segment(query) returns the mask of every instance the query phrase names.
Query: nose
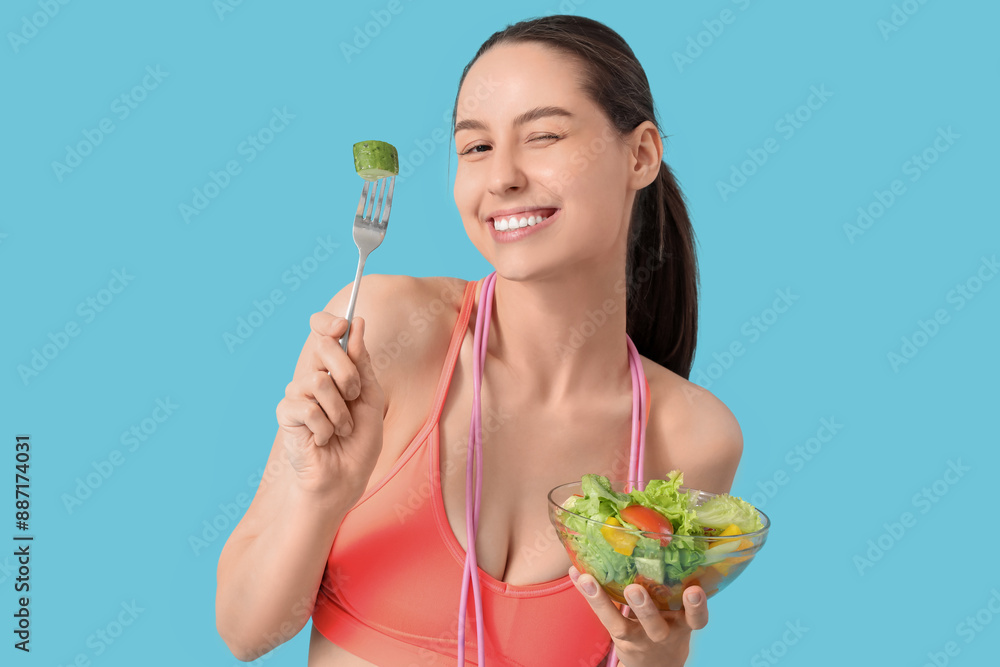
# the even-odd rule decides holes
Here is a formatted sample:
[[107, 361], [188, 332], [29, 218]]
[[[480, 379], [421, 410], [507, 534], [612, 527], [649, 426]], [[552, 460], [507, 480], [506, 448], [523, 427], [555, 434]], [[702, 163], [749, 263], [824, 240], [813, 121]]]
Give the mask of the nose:
[[489, 183], [489, 191], [495, 195], [502, 195], [514, 189], [521, 188], [525, 185], [525, 175], [519, 164], [519, 160], [515, 152], [507, 148], [495, 147], [493, 153], [490, 166]]

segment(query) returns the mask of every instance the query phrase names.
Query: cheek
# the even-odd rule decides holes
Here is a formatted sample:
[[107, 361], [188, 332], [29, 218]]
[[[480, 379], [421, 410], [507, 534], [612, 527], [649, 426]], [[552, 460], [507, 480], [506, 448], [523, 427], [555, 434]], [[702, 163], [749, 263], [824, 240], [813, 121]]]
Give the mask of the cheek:
[[572, 147], [558, 153], [552, 152], [552, 160], [547, 160], [544, 169], [545, 178], [552, 191], [564, 196], [582, 197], [586, 199], [595, 199], [624, 186], [624, 164], [612, 145], [602, 137], [593, 137], [590, 141], [577, 143]]
[[571, 161], [565, 161], [546, 170], [545, 179], [549, 189], [565, 202], [573, 202], [578, 211], [588, 211], [605, 215], [613, 208], [616, 197], [615, 193], [624, 188], [623, 169], [597, 155], [586, 157], [578, 155]]
[[463, 227], [469, 237], [478, 246], [477, 234], [483, 231], [479, 228], [482, 226], [478, 219], [481, 191], [477, 190], [478, 186], [473, 175], [463, 170], [462, 166], [459, 166], [454, 183], [453, 192], [455, 203]]
[[476, 184], [466, 169], [459, 165], [454, 182], [453, 193], [458, 210], [464, 220], [474, 208], [475, 204], [475, 190]]

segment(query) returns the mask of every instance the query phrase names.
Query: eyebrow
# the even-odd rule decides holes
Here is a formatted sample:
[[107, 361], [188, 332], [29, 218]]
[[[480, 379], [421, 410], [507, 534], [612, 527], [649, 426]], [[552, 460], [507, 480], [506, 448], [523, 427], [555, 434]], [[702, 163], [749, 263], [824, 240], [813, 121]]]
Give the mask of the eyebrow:
[[[543, 107], [536, 107], [525, 112], [514, 118], [513, 126], [519, 126], [540, 118], [554, 116], [560, 116], [572, 118], [573, 114], [569, 111], [561, 107], [555, 106], [547, 106]], [[465, 119], [457, 122], [455, 128], [455, 133], [462, 130], [487, 130], [486, 124], [481, 121], [474, 119]]]

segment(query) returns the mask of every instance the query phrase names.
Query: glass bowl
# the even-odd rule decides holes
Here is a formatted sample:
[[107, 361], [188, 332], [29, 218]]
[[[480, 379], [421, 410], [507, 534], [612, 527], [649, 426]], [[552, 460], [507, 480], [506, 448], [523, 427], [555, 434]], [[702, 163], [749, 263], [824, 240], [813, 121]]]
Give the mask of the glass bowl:
[[[766, 541], [770, 525], [769, 517], [756, 508], [764, 528], [755, 532], [731, 536], [683, 536], [629, 529], [602, 523], [564, 509], [563, 504], [572, 495], [581, 495], [581, 481], [556, 486], [548, 495], [548, 513], [559, 537], [577, 571], [591, 573], [613, 600], [625, 605], [624, 588], [631, 583], [638, 583], [646, 589], [658, 610], [678, 610], [683, 609], [682, 594], [687, 587], [695, 585], [702, 587], [709, 598], [728, 586], [745, 570]], [[693, 494], [692, 508], [700, 505], [718, 494], [681, 487], [679, 492]], [[624, 492], [628, 481], [610, 481], [613, 491]], [[613, 549], [616, 544], [622, 551]]]

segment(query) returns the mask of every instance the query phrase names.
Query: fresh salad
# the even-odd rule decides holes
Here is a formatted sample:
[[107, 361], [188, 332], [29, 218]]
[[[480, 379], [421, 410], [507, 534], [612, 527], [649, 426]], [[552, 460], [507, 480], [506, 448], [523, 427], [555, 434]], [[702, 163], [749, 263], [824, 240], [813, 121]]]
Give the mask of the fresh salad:
[[[566, 529], [562, 536], [577, 567], [589, 571], [607, 590], [609, 583], [616, 592], [633, 583], [643, 584], [658, 601], [665, 604], [664, 598], [675, 598], [670, 608], [679, 608], [679, 595], [685, 585], [699, 584], [711, 595], [719, 589], [718, 583], [731, 573], [730, 568], [751, 558], [740, 553], [755, 546], [752, 540], [734, 538], [764, 529], [758, 510], [742, 499], [726, 494], [718, 495], [697, 506], [698, 492], [694, 490], [680, 491], [684, 475], [675, 469], [666, 478], [648, 481], [643, 490], [634, 489], [628, 493], [615, 492], [606, 477], [599, 475], [583, 475], [580, 494], [569, 497], [562, 505], [566, 512], [559, 512], [559, 520]], [[711, 541], [682, 538], [687, 537], [735, 537], [730, 540]]]

